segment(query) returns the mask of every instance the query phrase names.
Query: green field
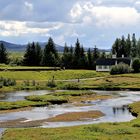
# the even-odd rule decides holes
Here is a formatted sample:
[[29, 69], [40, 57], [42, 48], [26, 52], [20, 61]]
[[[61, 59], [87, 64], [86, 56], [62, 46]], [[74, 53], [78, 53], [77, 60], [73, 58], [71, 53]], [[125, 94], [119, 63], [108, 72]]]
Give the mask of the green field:
[[[136, 119], [130, 122], [122, 123], [105, 123], [89, 125], [77, 126], [72, 127], [54, 128], [42, 128], [18, 129], [10, 129], [6, 130], [3, 136], [2, 140], [46, 140], [46, 139], [49, 140], [139, 140], [140, 136], [140, 120], [138, 115], [138, 119]], [[131, 105], [132, 110], [137, 112], [139, 116], [140, 113], [140, 110], [139, 105], [140, 107], [140, 102], [138, 102]]]
[[52, 79], [53, 75], [55, 79], [58, 80], [75, 79], [92, 78], [102, 76], [104, 76], [108, 74], [106, 73], [98, 73], [92, 70], [60, 70], [56, 71], [38, 71], [40, 72], [36, 71], [0, 71], [0, 77], [3, 76], [1, 77], [7, 78], [11, 78], [17, 80], [47, 80]]

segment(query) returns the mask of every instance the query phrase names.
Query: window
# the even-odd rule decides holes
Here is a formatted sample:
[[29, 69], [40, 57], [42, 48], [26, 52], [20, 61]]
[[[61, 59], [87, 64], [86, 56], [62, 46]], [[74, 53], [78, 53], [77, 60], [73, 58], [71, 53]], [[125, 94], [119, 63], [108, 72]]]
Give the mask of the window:
[[109, 67], [105, 66], [104, 65], [104, 69], [107, 69]]
[[102, 66], [98, 66], [98, 69], [102, 69]]

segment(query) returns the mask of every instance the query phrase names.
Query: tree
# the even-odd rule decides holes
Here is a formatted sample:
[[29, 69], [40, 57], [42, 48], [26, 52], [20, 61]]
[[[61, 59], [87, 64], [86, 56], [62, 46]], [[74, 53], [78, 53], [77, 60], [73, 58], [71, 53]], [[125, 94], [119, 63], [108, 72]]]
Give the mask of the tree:
[[35, 42], [31, 43], [30, 45], [30, 42], [27, 46], [27, 47], [26, 51], [24, 55], [23, 64], [29, 66], [39, 66], [41, 62], [42, 57], [41, 48], [38, 43], [33, 43]]
[[58, 66], [59, 62], [58, 52], [57, 51], [54, 43], [52, 38], [50, 37], [48, 40], [48, 41], [44, 49], [43, 56], [43, 65], [48, 66]]
[[126, 58], [127, 55], [126, 50], [126, 43], [125, 38], [126, 37], [122, 36], [120, 50], [119, 49], [120, 53], [120, 56], [121, 58], [123, 54]]
[[42, 57], [42, 51], [40, 46], [39, 43], [36, 43], [35, 52], [36, 58], [36, 62], [35, 62], [37, 66], [41, 65]]
[[102, 52], [100, 57], [102, 58], [106, 58], [106, 53], [104, 51]]
[[140, 38], [137, 43], [137, 57], [139, 57], [140, 59]]
[[80, 55], [79, 64], [78, 64], [80, 68], [85, 68], [87, 65], [87, 59], [85, 53], [84, 48], [85, 47], [81, 46], [80, 51]]
[[0, 63], [7, 63], [8, 61], [8, 54], [6, 49], [3, 43], [0, 43]]
[[127, 57], [130, 57], [131, 51], [131, 43], [130, 34], [128, 34], [128, 36], [126, 40], [126, 51]]
[[74, 57], [75, 55], [75, 60], [78, 60], [80, 57], [80, 53], [81, 51], [79, 39], [77, 39], [75, 46]]
[[93, 60], [92, 59], [92, 55], [90, 47], [87, 52], [88, 65], [89, 68], [92, 68]]
[[93, 51], [93, 59], [95, 60], [99, 58], [99, 51], [97, 47], [95, 46], [94, 50]]
[[132, 57], [136, 57], [137, 53], [137, 41], [134, 33], [132, 36], [132, 42], [131, 51], [131, 55]]
[[65, 42], [64, 50], [62, 58], [62, 66], [67, 67], [65, 68], [69, 68], [70, 64], [69, 65], [70, 61], [70, 59], [69, 55], [70, 57], [70, 52], [68, 47], [66, 43]]
[[139, 58], [135, 58], [137, 59], [134, 59], [132, 66], [132, 67], [134, 70], [134, 72], [138, 73], [140, 69], [140, 59]]

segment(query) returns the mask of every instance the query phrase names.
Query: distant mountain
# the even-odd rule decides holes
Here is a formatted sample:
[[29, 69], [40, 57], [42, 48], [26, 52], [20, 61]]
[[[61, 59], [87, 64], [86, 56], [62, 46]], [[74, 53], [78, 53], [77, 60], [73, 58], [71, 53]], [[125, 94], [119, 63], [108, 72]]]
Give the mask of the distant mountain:
[[15, 44], [8, 42], [4, 41], [0, 41], [0, 43], [3, 43], [5, 47], [6, 47], [8, 51], [24, 51], [26, 47], [26, 45]]
[[[3, 43], [5, 47], [6, 47], [8, 51], [25, 51], [27, 46], [27, 44], [23, 45], [19, 44], [16, 44], [4, 41], [0, 41], [0, 43]], [[56, 44], [56, 48], [59, 52], [63, 52], [64, 48], [64, 47]], [[43, 48], [44, 48], [46, 44], [45, 42], [39, 42], [39, 43], [42, 49]]]
[[[21, 51], [19, 52], [24, 51], [25, 51], [27, 46], [27, 44], [22, 45], [20, 44], [16, 44], [4, 41], [0, 41], [0, 43], [3, 43], [5, 47], [6, 47], [8, 51]], [[57, 48], [58, 52], [63, 52], [64, 51], [64, 47], [57, 44], [55, 44], [56, 46], [56, 50]], [[100, 52], [111, 52], [111, 49], [99, 49]], [[39, 42], [39, 43], [42, 49], [43, 48], [44, 48], [46, 44], [46, 42]], [[87, 49], [89, 48], [85, 48], [85, 51], [89, 50]], [[91, 50], [93, 50], [92, 48]]]

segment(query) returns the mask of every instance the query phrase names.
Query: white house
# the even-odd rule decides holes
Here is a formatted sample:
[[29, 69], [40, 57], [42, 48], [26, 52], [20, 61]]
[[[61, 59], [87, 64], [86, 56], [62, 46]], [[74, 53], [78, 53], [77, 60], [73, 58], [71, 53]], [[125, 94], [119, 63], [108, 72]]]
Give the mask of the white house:
[[96, 71], [101, 72], [109, 72], [112, 66], [116, 65], [120, 63], [124, 63], [129, 65], [131, 68], [132, 62], [131, 58], [125, 57], [121, 56], [123, 57], [118, 58], [112, 57], [114, 58], [101, 58], [96, 61]]

